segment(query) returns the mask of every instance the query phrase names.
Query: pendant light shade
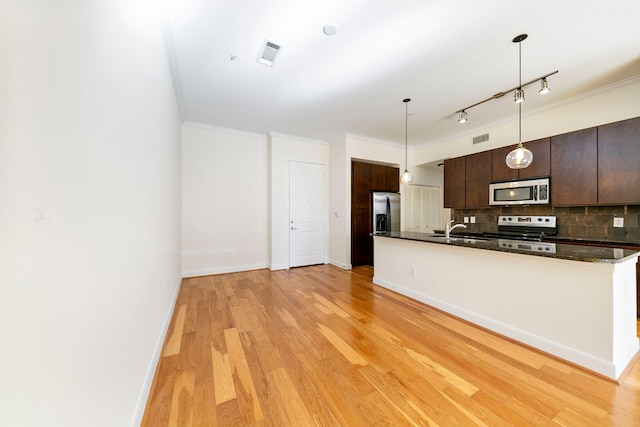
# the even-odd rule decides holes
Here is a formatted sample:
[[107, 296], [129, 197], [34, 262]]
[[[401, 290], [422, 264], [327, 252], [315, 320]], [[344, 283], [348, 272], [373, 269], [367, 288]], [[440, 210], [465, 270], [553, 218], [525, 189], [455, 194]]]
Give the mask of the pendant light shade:
[[533, 155], [531, 151], [526, 148], [520, 143], [517, 148], [513, 150], [507, 155], [506, 159], [506, 163], [509, 168], [514, 169], [520, 169], [528, 167], [532, 163], [533, 159]]
[[408, 103], [412, 100], [409, 98], [407, 98], [402, 101], [405, 103], [405, 170], [401, 176], [401, 184], [409, 184], [413, 182], [413, 178], [412, 174], [408, 170], [407, 156], [408, 150]]
[[533, 153], [523, 146], [521, 133], [522, 123], [522, 116], [521, 112], [522, 108], [522, 102], [525, 100], [522, 88], [522, 83], [521, 72], [522, 68], [521, 63], [521, 42], [527, 38], [527, 34], [521, 34], [513, 39], [513, 43], [518, 43], [519, 47], [519, 83], [520, 85], [514, 94], [514, 99], [518, 106], [518, 117], [519, 131], [518, 144], [517, 148], [508, 153], [505, 160], [508, 167], [512, 169], [522, 169], [527, 167], [533, 162]]

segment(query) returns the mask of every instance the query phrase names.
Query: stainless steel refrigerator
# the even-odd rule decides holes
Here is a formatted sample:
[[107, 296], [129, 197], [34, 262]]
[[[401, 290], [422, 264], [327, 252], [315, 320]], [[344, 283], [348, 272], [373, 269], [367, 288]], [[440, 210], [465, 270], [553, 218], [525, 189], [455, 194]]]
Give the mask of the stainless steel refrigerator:
[[400, 231], [400, 193], [394, 192], [372, 192], [372, 206], [373, 234], [379, 234]]

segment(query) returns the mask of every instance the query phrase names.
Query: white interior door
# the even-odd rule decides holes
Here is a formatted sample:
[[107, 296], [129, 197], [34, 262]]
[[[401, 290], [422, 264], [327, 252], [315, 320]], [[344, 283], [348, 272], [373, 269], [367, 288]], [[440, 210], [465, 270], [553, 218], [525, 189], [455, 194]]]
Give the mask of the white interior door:
[[324, 189], [324, 165], [291, 161], [290, 166], [290, 254], [289, 266], [293, 267], [324, 263], [326, 258], [325, 251], [325, 228], [326, 215]]

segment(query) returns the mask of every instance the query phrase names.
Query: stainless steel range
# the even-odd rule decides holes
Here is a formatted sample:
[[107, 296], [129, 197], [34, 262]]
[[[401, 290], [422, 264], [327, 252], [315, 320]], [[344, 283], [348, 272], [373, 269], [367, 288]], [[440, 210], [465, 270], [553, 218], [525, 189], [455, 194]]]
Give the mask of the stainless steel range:
[[484, 236], [498, 239], [498, 243], [500, 247], [535, 252], [555, 253], [555, 243], [542, 242], [544, 236], [553, 236], [557, 234], [556, 216], [525, 216], [507, 215], [498, 217], [498, 231], [494, 233], [483, 233]]
[[498, 232], [483, 233], [486, 237], [505, 238], [511, 238], [519, 240], [541, 241], [544, 236], [552, 236], [557, 234], [556, 220], [556, 216], [524, 216], [508, 215], [508, 216], [498, 216]]

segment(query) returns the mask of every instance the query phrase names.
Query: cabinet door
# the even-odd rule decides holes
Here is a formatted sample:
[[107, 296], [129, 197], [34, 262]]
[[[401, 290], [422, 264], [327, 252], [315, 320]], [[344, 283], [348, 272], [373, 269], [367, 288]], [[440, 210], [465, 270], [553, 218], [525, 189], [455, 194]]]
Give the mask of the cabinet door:
[[447, 208], [465, 208], [465, 157], [459, 157], [457, 158], [448, 159], [444, 161], [444, 206]]
[[386, 187], [385, 191], [396, 192], [400, 192], [400, 172], [399, 168], [391, 167], [385, 167], [386, 183]]
[[372, 187], [372, 171], [371, 164], [360, 162], [352, 162], [352, 208], [357, 209], [370, 209], [370, 194]]
[[465, 208], [489, 207], [489, 185], [492, 179], [492, 161], [493, 157], [491, 151], [486, 151], [466, 156], [465, 175]]
[[551, 173], [550, 192], [552, 206], [592, 206], [597, 204], [597, 132], [595, 127], [587, 129], [551, 137]]
[[519, 174], [519, 178], [523, 179], [546, 176], [550, 176], [550, 137], [532, 141], [522, 144], [532, 152], [533, 158], [531, 165], [526, 168], [518, 170]]
[[[518, 170], [509, 168], [506, 164], [506, 157], [510, 151], [516, 148], [516, 144], [511, 146], [503, 147], [492, 150], [492, 181], [506, 181], [516, 179], [518, 178]], [[535, 153], [534, 155], [534, 162], [535, 160]]]
[[640, 118], [635, 118], [605, 125], [598, 127], [598, 204], [640, 204], [640, 184], [638, 180], [640, 173]]
[[499, 148], [492, 151], [493, 159], [492, 181], [504, 181], [516, 179], [525, 179], [550, 175], [550, 138], [544, 138], [542, 139], [526, 142], [523, 145], [531, 151], [533, 155], [533, 163], [528, 167], [520, 170], [514, 169], [510, 169], [506, 164], [506, 157], [509, 152], [517, 147], [517, 145]]
[[351, 262], [353, 266], [368, 265], [373, 265], [373, 239], [370, 234], [373, 228], [371, 212], [370, 209], [364, 209], [356, 208], [352, 210], [352, 235]]

